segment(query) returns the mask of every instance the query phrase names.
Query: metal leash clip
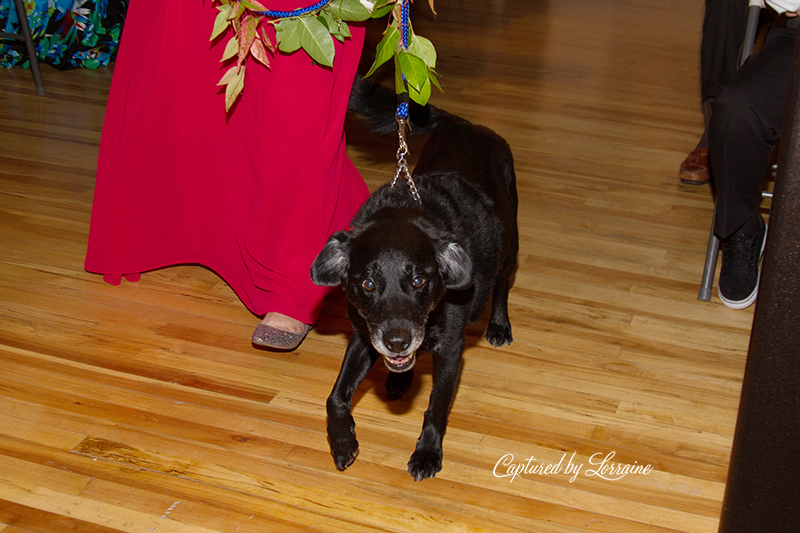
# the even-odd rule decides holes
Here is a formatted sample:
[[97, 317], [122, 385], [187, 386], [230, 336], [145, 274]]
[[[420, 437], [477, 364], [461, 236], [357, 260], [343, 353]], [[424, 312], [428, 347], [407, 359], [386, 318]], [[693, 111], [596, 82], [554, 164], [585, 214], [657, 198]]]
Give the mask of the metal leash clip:
[[397, 153], [397, 170], [393, 180], [390, 186], [394, 187], [398, 179], [402, 177], [407, 183], [411, 192], [412, 196], [417, 203], [421, 204], [421, 200], [415, 183], [408, 168], [406, 157], [408, 153], [408, 149], [405, 137], [405, 133], [408, 128], [408, 122], [407, 118], [401, 117], [399, 113], [396, 117], [398, 124], [399, 147]]

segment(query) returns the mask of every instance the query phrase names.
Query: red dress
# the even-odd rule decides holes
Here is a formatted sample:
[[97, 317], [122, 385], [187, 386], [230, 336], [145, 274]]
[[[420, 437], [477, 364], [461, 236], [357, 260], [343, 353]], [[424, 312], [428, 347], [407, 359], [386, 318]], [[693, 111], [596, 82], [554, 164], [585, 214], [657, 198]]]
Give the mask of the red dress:
[[[271, 71], [249, 58], [244, 92], [230, 114], [226, 115], [223, 88], [216, 85], [228, 67], [219, 62], [229, 36], [209, 42], [216, 11], [209, 0], [131, 0], [110, 92], [101, 140], [85, 270], [106, 275], [105, 280], [117, 283], [120, 277], [180, 263], [200, 263], [220, 274], [253, 313], [279, 312], [309, 324], [316, 320], [326, 291], [310, 282], [309, 267], [331, 233], [345, 228], [369, 192], [346, 152], [343, 127], [348, 97], [363, 45], [364, 27], [351, 23], [352, 38], [337, 44], [333, 69], [316, 66], [304, 51], [271, 56]], [[270, 9], [298, 9], [297, 0], [270, 1]]]

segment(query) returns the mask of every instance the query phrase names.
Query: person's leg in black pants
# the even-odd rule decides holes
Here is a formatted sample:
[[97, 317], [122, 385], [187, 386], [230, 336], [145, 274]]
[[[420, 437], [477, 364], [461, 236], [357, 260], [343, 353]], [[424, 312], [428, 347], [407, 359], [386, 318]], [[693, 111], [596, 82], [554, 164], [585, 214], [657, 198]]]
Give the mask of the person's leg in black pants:
[[748, 5], [748, 0], [706, 0], [700, 52], [701, 101], [704, 120], [704, 132], [697, 146], [681, 164], [680, 177], [683, 183], [696, 185], [710, 182], [708, 139], [708, 127], [711, 114], [711, 105], [723, 85], [731, 80], [738, 68], [739, 52], [744, 38]]
[[721, 239], [723, 256], [719, 285], [720, 299], [731, 308], [746, 308], [756, 300], [758, 282], [758, 264], [763, 245], [765, 226], [758, 209], [763, 185], [774, 143], [781, 135], [791, 76], [792, 63], [797, 29], [775, 28], [770, 33], [764, 46], [741, 67], [731, 81], [722, 87], [712, 106], [712, 117], [709, 127], [710, 161], [717, 192], [717, 213], [714, 232]]
[[722, 86], [729, 82], [734, 76], [738, 68], [739, 54], [742, 43], [744, 39], [748, 5], [748, 0], [706, 0], [700, 55], [701, 75], [701, 99], [703, 103], [714, 100]]

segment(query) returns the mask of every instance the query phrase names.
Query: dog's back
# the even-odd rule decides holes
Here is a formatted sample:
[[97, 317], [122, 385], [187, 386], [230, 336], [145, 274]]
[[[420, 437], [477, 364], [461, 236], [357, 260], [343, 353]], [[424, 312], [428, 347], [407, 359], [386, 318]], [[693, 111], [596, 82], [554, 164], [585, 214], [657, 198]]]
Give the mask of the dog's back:
[[[409, 119], [412, 134], [422, 133], [430, 137], [423, 150], [413, 172], [415, 178], [443, 169], [455, 172], [463, 176], [477, 178], [475, 184], [483, 189], [490, 187], [486, 192], [491, 198], [504, 197], [506, 192], [511, 193], [516, 204], [516, 187], [512, 152], [505, 139], [487, 127], [476, 125], [462, 118], [431, 105], [421, 106], [412, 101], [409, 105]], [[361, 117], [371, 126], [374, 133], [383, 135], [397, 132], [396, 110], [397, 98], [393, 90], [383, 85], [377, 84], [357, 75], [351, 92], [348, 109]], [[496, 184], [504, 184], [503, 191], [493, 189]], [[516, 206], [512, 218], [516, 220]]]

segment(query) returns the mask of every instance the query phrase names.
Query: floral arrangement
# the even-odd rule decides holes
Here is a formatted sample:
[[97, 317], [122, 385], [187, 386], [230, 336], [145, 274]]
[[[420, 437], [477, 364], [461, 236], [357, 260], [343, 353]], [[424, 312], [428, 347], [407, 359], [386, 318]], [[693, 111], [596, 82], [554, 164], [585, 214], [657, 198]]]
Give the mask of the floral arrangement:
[[[247, 66], [251, 60], [270, 68], [269, 56], [278, 52], [289, 54], [302, 49], [320, 66], [332, 67], [335, 51], [333, 39], [343, 41], [351, 36], [347, 23], [389, 15], [386, 31], [376, 50], [376, 58], [367, 76], [390, 59], [394, 59], [397, 94], [408, 92], [411, 99], [423, 105], [429, 100], [432, 84], [441, 89], [436, 78], [436, 52], [431, 42], [423, 37], [415, 35], [408, 19], [409, 0], [380, 0], [376, 3], [368, 0], [322, 0], [311, 6], [289, 12], [271, 11], [258, 0], [216, 0], [218, 12], [210, 40], [218, 39], [229, 27], [234, 31], [226, 45], [221, 61], [233, 63], [217, 84], [226, 86], [226, 110], [230, 110], [243, 91]], [[264, 29], [264, 24], [273, 24], [277, 43], [272, 42]], [[434, 0], [429, 0], [430, 7], [435, 15]]]

